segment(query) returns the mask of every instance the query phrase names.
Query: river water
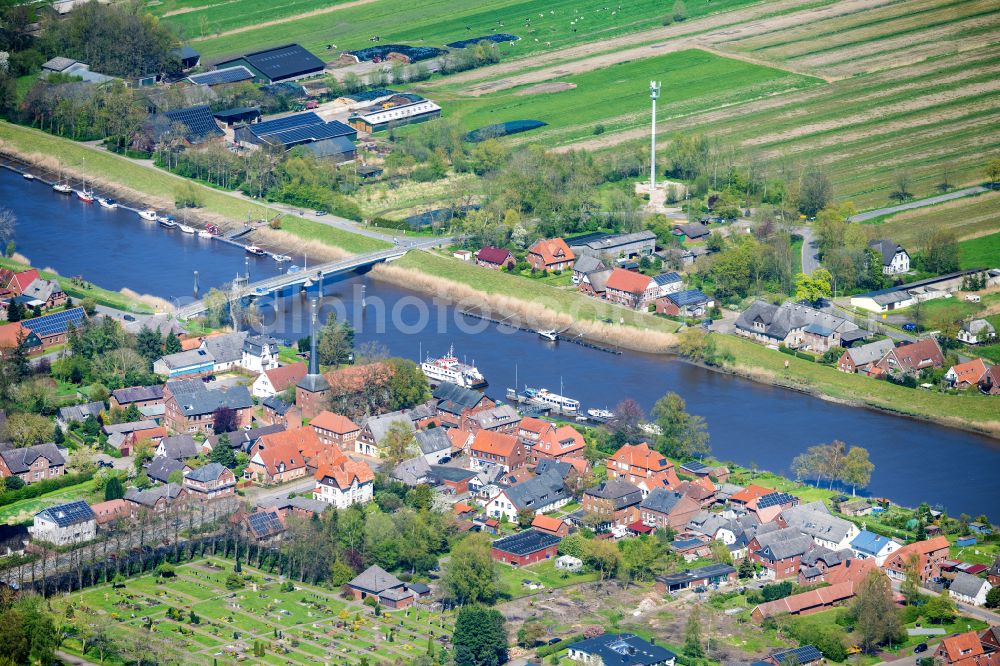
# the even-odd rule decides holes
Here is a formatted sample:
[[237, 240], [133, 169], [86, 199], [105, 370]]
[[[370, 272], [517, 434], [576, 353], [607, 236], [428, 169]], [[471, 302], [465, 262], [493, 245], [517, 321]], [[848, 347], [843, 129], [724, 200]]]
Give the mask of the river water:
[[[703, 416], [708, 423], [713, 453], [719, 458], [786, 474], [792, 458], [809, 446], [838, 439], [867, 448], [876, 467], [867, 493], [912, 506], [924, 501], [942, 506], [952, 515], [984, 513], [1000, 521], [1000, 443], [989, 438], [928, 423], [830, 403], [817, 398], [713, 372], [671, 358], [637, 353], [613, 354], [565, 342], [549, 343], [529, 334], [466, 317], [447, 304], [418, 293], [376, 281], [363, 274], [352, 274], [325, 286], [321, 320], [335, 312], [356, 327], [358, 343], [377, 343], [396, 355], [418, 360], [422, 354], [443, 355], [452, 344], [457, 355], [477, 364], [490, 383], [489, 395], [502, 399], [507, 387], [545, 387], [580, 400], [584, 407], [612, 407], [625, 397], [635, 398], [647, 411], [668, 390], [682, 394], [690, 412]], [[191, 296], [194, 270], [199, 271], [202, 290], [222, 284], [245, 270], [246, 255], [238, 248], [160, 228], [126, 211], [110, 211], [53, 193], [51, 189], [0, 168], [0, 206], [12, 208], [17, 216], [16, 247], [38, 267], [51, 267], [64, 275], [80, 275], [100, 286], [115, 290], [125, 288], [179, 301]], [[294, 292], [281, 300], [262, 303], [263, 328], [280, 338], [293, 341], [308, 331], [307, 297]], [[251, 280], [277, 274], [281, 268], [271, 259], [250, 257]]]

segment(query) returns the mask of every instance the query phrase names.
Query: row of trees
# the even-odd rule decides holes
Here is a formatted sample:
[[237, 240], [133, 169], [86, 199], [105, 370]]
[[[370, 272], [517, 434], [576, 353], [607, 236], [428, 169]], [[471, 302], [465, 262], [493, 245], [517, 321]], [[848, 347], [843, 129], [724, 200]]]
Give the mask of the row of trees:
[[826, 480], [831, 488], [836, 481], [852, 488], [852, 492], [867, 486], [875, 466], [869, 459], [868, 451], [864, 447], [853, 446], [849, 447], [841, 440], [835, 440], [831, 443], [815, 445], [793, 459], [791, 469], [798, 480], [813, 479], [817, 485]]

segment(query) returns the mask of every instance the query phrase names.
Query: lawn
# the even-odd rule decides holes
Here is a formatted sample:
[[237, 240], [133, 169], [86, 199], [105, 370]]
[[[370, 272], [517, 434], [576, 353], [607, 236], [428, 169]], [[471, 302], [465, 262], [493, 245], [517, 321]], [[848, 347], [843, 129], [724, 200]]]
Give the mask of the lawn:
[[530, 132], [531, 140], [564, 142], [577, 138], [594, 135], [599, 126], [601, 132], [621, 130], [648, 124], [649, 91], [646, 82], [652, 79], [661, 80], [664, 94], [658, 107], [658, 119], [666, 123], [670, 118], [724, 108], [753, 100], [811, 87], [823, 83], [820, 79], [722, 57], [704, 51], [692, 49], [650, 58], [617, 64], [572, 76], [557, 76], [544, 85], [554, 86], [555, 92], [541, 92], [535, 83], [477, 97], [442, 91], [436, 98], [447, 109], [449, 118], [459, 118], [466, 129], [473, 129], [496, 123], [521, 119], [541, 120], [549, 126]]
[[[232, 571], [232, 561], [208, 558], [177, 566], [175, 578], [160, 579], [151, 574], [128, 580], [123, 590], [104, 585], [53, 600], [53, 609], [68, 625], [89, 614], [105, 621], [112, 636], [144, 637], [151, 630], [166, 643], [150, 648], [173, 649], [185, 654], [184, 664], [236, 664], [230, 649], [240, 641], [249, 647], [255, 639], [264, 642], [266, 663], [319, 663], [358, 664], [365, 653], [369, 659], [391, 661], [425, 653], [429, 636], [450, 634], [452, 616], [418, 607], [374, 616], [370, 608], [357, 603], [345, 601], [329, 590], [296, 583], [293, 591], [282, 590], [279, 580], [244, 564], [245, 587], [232, 592], [226, 586], [226, 579]], [[61, 647], [70, 653], [80, 654], [80, 643], [70, 638]], [[181, 621], [166, 617], [169, 607], [182, 611]], [[189, 620], [192, 612], [201, 620], [195, 624]], [[149, 630], [143, 627], [145, 617], [149, 619]], [[392, 630], [392, 641], [385, 638]], [[92, 650], [88, 658], [98, 657]]]
[[[39, 270], [40, 276], [45, 279], [56, 280], [68, 296], [79, 301], [90, 297], [98, 304], [124, 311], [140, 313], [152, 313], [153, 309], [148, 305], [121, 293], [108, 290], [91, 284], [81, 285], [76, 283], [70, 278], [64, 277], [48, 270]], [[19, 271], [31, 268], [25, 264], [0, 256], [0, 267]]]
[[[595, 581], [599, 579], [599, 573], [592, 571], [584, 571], [577, 573], [569, 573], [555, 570], [555, 560], [547, 560], [522, 567], [514, 567], [507, 565], [499, 565], [501, 583], [512, 598], [518, 598], [576, 584]], [[544, 588], [533, 590], [523, 584], [523, 580], [530, 580], [537, 584], [541, 583]]]
[[0, 524], [12, 524], [29, 522], [34, 514], [48, 507], [65, 502], [83, 499], [92, 502], [104, 500], [103, 492], [97, 490], [95, 480], [91, 479], [82, 483], [66, 487], [47, 493], [35, 498], [26, 499], [0, 507]]
[[[999, 232], [959, 242], [961, 268], [965, 269], [972, 268], [992, 268], [1000, 266], [1000, 232]], [[997, 217], [994, 221], [994, 225], [1000, 226], [1000, 212], [997, 212]], [[1000, 202], [994, 201], [999, 208]]]
[[[193, 45], [206, 57], [238, 53], [296, 41], [320, 56], [331, 60], [340, 51], [371, 46], [370, 38], [377, 34], [381, 42], [442, 47], [447, 43], [503, 31], [522, 38], [512, 46], [504, 45], [500, 50], [503, 59], [526, 57], [549, 50], [604, 39], [661, 26], [671, 7], [655, 0], [634, 0], [614, 6], [595, 0], [551, 0], [542, 5], [531, 0], [495, 0], [489, 3], [466, 3], [453, 0], [378, 0], [362, 3], [349, 3], [343, 8], [309, 16], [295, 16], [341, 3], [318, 0], [248, 0], [238, 3], [181, 0], [176, 3], [168, 1], [150, 9], [161, 15], [176, 8], [189, 10], [163, 19], [194, 40]], [[752, 4], [752, 0], [686, 0], [686, 15], [693, 18]], [[262, 22], [285, 18], [284, 22], [263, 26]], [[224, 32], [241, 28], [245, 31], [228, 35]]]
[[[34, 153], [56, 158], [68, 169], [81, 168], [85, 158], [88, 173], [98, 181], [104, 180], [122, 185], [138, 193], [165, 202], [173, 202], [175, 189], [181, 182], [191, 182], [156, 168], [150, 162], [139, 164], [103, 150], [99, 150], [36, 130], [0, 121], [0, 147], [7, 145], [21, 154]], [[388, 247], [387, 243], [316, 222], [286, 215], [282, 220], [282, 230], [303, 239], [320, 241], [352, 253], [363, 253]], [[248, 201], [193, 182], [205, 201], [204, 212], [221, 215], [233, 221], [246, 219]]]

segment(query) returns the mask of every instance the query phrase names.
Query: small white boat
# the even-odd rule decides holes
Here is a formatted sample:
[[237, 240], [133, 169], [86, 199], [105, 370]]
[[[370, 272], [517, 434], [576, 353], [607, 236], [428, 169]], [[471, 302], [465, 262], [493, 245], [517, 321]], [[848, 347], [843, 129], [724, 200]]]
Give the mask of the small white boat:
[[293, 264], [288, 267], [287, 272], [289, 274], [293, 274], [301, 272], [301, 267], [297, 265]]
[[177, 223], [173, 217], [174, 216], [160, 216], [156, 219], [161, 226], [167, 228], [173, 228], [177, 227]]
[[596, 419], [607, 420], [614, 418], [614, 414], [611, 410], [605, 409], [596, 409], [592, 408], [587, 410], [587, 414], [591, 417]]
[[72, 190], [71, 186], [63, 182], [59, 182], [52, 185], [52, 189], [56, 192], [62, 194], [71, 194], [73, 190]]
[[157, 212], [152, 209], [148, 209], [137, 212], [142, 219], [149, 221], [156, 221], [158, 218]]
[[210, 239], [214, 236], [213, 235], [212, 233], [204, 229], [198, 231], [198, 236], [199, 238]]
[[554, 330], [539, 330], [537, 332], [540, 337], [547, 340], [552, 341], [558, 341], [559, 337], [558, 331]]
[[291, 257], [287, 255], [280, 254], [276, 254], [274, 255], [273, 256], [274, 260], [278, 262], [283, 262], [290, 261]]
[[23, 178], [27, 180], [34, 180], [35, 176], [30, 173], [26, 172], [24, 173], [23, 174]]
[[245, 247], [247, 253], [257, 256], [262, 256], [266, 255], [266, 251], [258, 246], [252, 244]]
[[95, 200], [94, 192], [90, 190], [83, 189], [75, 191], [75, 193], [78, 199], [85, 203], [93, 203]]
[[119, 206], [116, 200], [109, 198], [99, 197], [98, 202], [101, 207], [109, 209], [115, 209]]
[[196, 230], [192, 227], [182, 223], [181, 222], [178, 226], [180, 231], [186, 234], [195, 234]]

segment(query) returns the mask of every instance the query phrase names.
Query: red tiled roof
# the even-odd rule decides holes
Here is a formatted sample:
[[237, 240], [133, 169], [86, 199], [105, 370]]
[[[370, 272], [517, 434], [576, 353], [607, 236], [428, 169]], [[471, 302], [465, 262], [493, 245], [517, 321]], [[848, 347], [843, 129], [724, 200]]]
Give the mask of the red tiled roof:
[[634, 294], [643, 294], [649, 286], [651, 279], [647, 276], [620, 268], [615, 268], [607, 281], [606, 288]]
[[483, 262], [495, 264], [501, 264], [507, 261], [511, 254], [509, 250], [490, 246], [485, 246], [476, 253], [477, 259]]
[[730, 501], [734, 502], [747, 504], [765, 495], [776, 492], [774, 489], [765, 488], [754, 484], [751, 484], [742, 490], [734, 494], [730, 497]]
[[525, 417], [520, 422], [517, 429], [541, 435], [545, 431], [554, 427], [553, 423], [534, 417]]
[[499, 456], [507, 457], [512, 455], [518, 443], [518, 439], [512, 435], [493, 431], [483, 430], [479, 430], [476, 434], [472, 444], [471, 450], [475, 452], [481, 452], [488, 453]]
[[894, 349], [889, 355], [894, 355], [903, 370], [919, 370], [929, 367], [935, 367], [943, 364], [943, 354], [940, 347], [934, 338], [926, 338], [909, 344], [902, 345]]
[[13, 275], [10, 285], [7, 286], [19, 294], [23, 292], [33, 281], [39, 278], [39, 271], [35, 269], [24, 270]]
[[272, 386], [276, 392], [281, 392], [298, 383], [305, 375], [307, 371], [307, 365], [303, 362], [283, 365], [265, 372]]
[[563, 521], [557, 518], [546, 516], [542, 514], [539, 514], [534, 517], [531, 526], [553, 533], [559, 531], [563, 525]]
[[825, 606], [848, 599], [854, 596], [854, 585], [850, 581], [820, 588], [758, 605], [755, 610], [760, 612], [765, 618], [781, 613], [799, 613], [803, 610]]
[[971, 631], [944, 638], [941, 642], [941, 649], [947, 656], [949, 662], [953, 663], [976, 655], [983, 654], [984, 650], [976, 632]]
[[360, 431], [360, 427], [349, 418], [345, 416], [326, 410], [324, 410], [310, 421], [310, 426], [337, 434], [343, 435], [348, 433]]
[[[270, 441], [266, 441], [273, 435], [267, 435], [259, 439], [251, 454], [251, 458], [259, 456], [267, 472], [272, 476], [278, 474], [278, 466], [283, 462], [286, 471], [298, 469], [305, 467], [305, 460], [303, 455], [299, 450], [297, 443], [294, 439], [280, 438]], [[310, 430], [315, 436], [315, 431]]]
[[367, 463], [351, 460], [342, 455], [334, 462], [321, 462], [315, 475], [316, 481], [321, 481], [325, 478], [332, 479], [340, 490], [348, 489], [356, 480], [359, 485], [374, 480], [374, 473]]
[[473, 434], [460, 428], [448, 428], [446, 433], [451, 443], [453, 450], [463, 450], [468, 442], [469, 444], [469, 439]]
[[18, 346], [21, 339], [26, 339], [31, 331], [23, 326], [20, 322], [17, 322], [0, 325], [0, 349], [13, 349]]
[[955, 382], [959, 384], [976, 384], [981, 380], [988, 369], [982, 358], [977, 358], [970, 361], [953, 366], [952, 369], [956, 375]]
[[281, 448], [283, 452], [289, 447], [307, 459], [311, 459], [329, 448], [321, 443], [315, 430], [310, 427], [303, 426], [261, 436], [257, 446], [265, 449]]
[[547, 265], [575, 260], [575, 256], [568, 246], [562, 238], [554, 238], [552, 239], [540, 239], [529, 249], [529, 253], [540, 255], [544, 264]]
[[462, 514], [467, 513], [475, 509], [471, 506], [463, 502], [459, 502], [453, 505], [453, 511], [457, 514]]
[[571, 426], [566, 425], [555, 429], [550, 429], [546, 431], [534, 446], [534, 451], [542, 455], [559, 457], [585, 449], [585, 442], [583, 436]]

